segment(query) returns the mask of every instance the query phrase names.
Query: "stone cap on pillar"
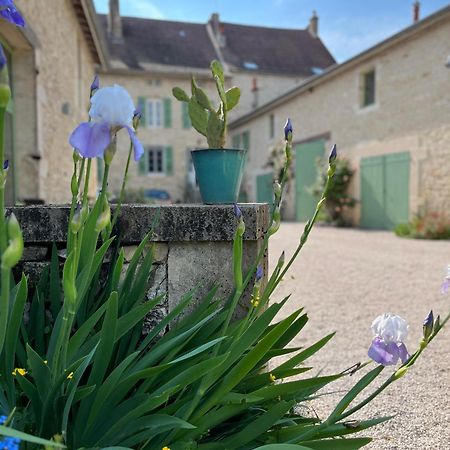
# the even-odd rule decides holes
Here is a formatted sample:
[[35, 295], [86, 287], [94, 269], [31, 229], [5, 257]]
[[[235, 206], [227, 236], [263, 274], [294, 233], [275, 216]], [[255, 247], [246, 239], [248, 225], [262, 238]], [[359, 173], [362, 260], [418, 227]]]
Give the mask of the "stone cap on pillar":
[[[138, 244], [150, 230], [154, 229], [153, 241], [157, 242], [190, 241], [233, 241], [236, 222], [232, 205], [179, 204], [159, 206], [155, 205], [126, 204], [121, 206], [121, 212], [117, 226], [120, 233], [122, 244]], [[22, 228], [25, 244], [65, 243], [67, 236], [67, 230], [70, 208], [66, 205], [38, 205], [34, 206], [22, 206], [7, 208], [9, 212], [14, 212]], [[244, 240], [255, 241], [262, 239], [268, 227], [268, 205], [264, 203], [247, 203], [239, 204], [246, 226]]]

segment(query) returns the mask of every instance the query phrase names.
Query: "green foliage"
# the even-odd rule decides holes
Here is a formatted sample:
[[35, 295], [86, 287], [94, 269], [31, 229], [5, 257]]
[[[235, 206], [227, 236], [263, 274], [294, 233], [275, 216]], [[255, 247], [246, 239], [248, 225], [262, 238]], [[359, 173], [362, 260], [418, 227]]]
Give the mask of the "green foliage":
[[407, 237], [421, 239], [430, 239], [437, 240], [450, 239], [450, 221], [446, 215], [435, 212], [424, 212], [419, 214], [409, 223], [396, 225], [394, 229], [395, 234], [400, 237]]
[[[348, 210], [354, 207], [356, 203], [355, 199], [348, 195], [349, 187], [355, 172], [351, 165], [350, 161], [344, 158], [340, 158], [336, 160], [336, 171], [332, 181], [331, 187], [327, 197], [323, 219], [326, 221], [338, 226], [346, 226], [347, 222], [345, 214]], [[324, 187], [327, 180], [327, 167], [324, 159], [318, 159], [316, 164], [317, 170], [317, 177], [316, 181], [310, 188], [312, 194], [316, 196], [320, 195]]]
[[188, 111], [192, 126], [201, 134], [207, 138], [209, 148], [223, 148], [226, 142], [227, 126], [227, 112], [233, 109], [238, 104], [240, 97], [240, 89], [235, 86], [225, 91], [225, 78], [222, 66], [216, 59], [211, 64], [211, 71], [219, 98], [219, 104], [217, 108], [214, 107], [214, 103], [210, 100], [204, 90], [198, 86], [194, 77], [192, 75], [191, 84], [191, 98], [185, 91], [179, 87], [174, 87], [172, 91], [175, 98], [180, 101], [188, 103]]

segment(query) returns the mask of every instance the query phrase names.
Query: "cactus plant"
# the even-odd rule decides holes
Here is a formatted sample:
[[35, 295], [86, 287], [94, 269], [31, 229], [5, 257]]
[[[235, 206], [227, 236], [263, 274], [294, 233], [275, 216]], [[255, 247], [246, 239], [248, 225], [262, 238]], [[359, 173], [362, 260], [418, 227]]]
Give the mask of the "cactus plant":
[[240, 97], [240, 89], [237, 87], [232, 87], [225, 91], [224, 82], [225, 80], [223, 68], [219, 61], [213, 60], [210, 66], [220, 100], [219, 107], [215, 109], [213, 102], [209, 99], [204, 90], [198, 86], [194, 77], [192, 75], [191, 84], [192, 95], [190, 98], [184, 90], [179, 87], [174, 87], [172, 91], [175, 98], [180, 101], [188, 103], [188, 111], [192, 126], [201, 134], [207, 138], [209, 148], [224, 148], [226, 142], [227, 124], [227, 113], [238, 104]]

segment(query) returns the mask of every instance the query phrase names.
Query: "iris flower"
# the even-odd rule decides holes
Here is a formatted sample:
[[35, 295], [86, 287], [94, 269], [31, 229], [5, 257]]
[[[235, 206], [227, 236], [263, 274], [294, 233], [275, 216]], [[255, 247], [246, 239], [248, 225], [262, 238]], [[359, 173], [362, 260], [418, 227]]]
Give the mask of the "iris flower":
[[91, 107], [89, 113], [92, 121], [81, 123], [72, 133], [69, 140], [72, 147], [76, 148], [81, 155], [86, 158], [90, 158], [103, 156], [104, 152], [111, 142], [113, 135], [123, 128], [127, 130], [134, 148], [134, 158], [137, 162], [144, 153], [143, 147], [138, 139], [133, 128], [133, 119], [135, 108], [132, 100], [128, 92], [122, 86], [116, 85], [101, 88], [97, 90], [91, 99]]
[[450, 265], [448, 265], [447, 270], [447, 274], [445, 279], [441, 286], [441, 292], [442, 294], [446, 294], [449, 292], [450, 288]]
[[13, 24], [17, 26], [21, 26], [21, 27], [25, 26], [25, 22], [22, 16], [18, 11], [15, 6], [13, 0], [0, 0], [0, 16]]
[[377, 317], [372, 324], [371, 328], [375, 336], [369, 349], [368, 356], [376, 362], [385, 366], [397, 364], [399, 358], [404, 364], [410, 356], [404, 343], [408, 333], [408, 326], [405, 320], [394, 314], [387, 313]]

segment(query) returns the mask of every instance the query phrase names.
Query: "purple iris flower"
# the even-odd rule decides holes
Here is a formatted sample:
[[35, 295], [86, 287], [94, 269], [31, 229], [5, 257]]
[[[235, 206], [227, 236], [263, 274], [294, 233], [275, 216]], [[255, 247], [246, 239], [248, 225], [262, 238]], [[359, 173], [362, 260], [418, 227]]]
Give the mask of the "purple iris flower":
[[287, 119], [284, 129], [285, 139], [286, 140], [290, 139], [289, 138], [289, 134], [290, 132], [292, 136], [293, 130], [292, 123], [290, 118]]
[[434, 324], [434, 320], [433, 311], [431, 310], [425, 319], [423, 323], [423, 335], [425, 339], [428, 339], [431, 335], [433, 331]]
[[442, 294], [446, 294], [449, 292], [450, 288], [450, 265], [448, 265], [447, 270], [447, 275], [443, 282], [441, 286], [441, 292]]
[[368, 351], [368, 356], [376, 362], [385, 366], [398, 364], [399, 358], [404, 364], [409, 357], [407, 349], [403, 341], [407, 338], [408, 326], [405, 320], [396, 315], [387, 313], [376, 318], [372, 324], [372, 330], [375, 336]]
[[329, 164], [333, 163], [336, 160], [337, 156], [337, 148], [336, 144], [334, 144], [331, 150], [329, 157]]
[[144, 153], [143, 147], [137, 137], [133, 128], [133, 119], [135, 108], [132, 99], [126, 90], [122, 87], [118, 85], [99, 88], [91, 98], [91, 107], [89, 113], [92, 121], [81, 123], [72, 133], [69, 140], [72, 147], [76, 148], [81, 155], [86, 158], [90, 158], [103, 156], [104, 152], [111, 142], [112, 136], [122, 128], [126, 128], [134, 148], [134, 157], [135, 161], [139, 160]]
[[3, 163], [3, 170], [7, 170], [9, 167], [9, 160], [5, 160]]
[[3, 50], [3, 48], [0, 43], [0, 72], [3, 69], [7, 62], [7, 60]]
[[0, 16], [13, 24], [17, 26], [21, 26], [21, 27], [25, 26], [25, 22], [22, 16], [18, 11], [15, 6], [13, 0], [0, 0]]

